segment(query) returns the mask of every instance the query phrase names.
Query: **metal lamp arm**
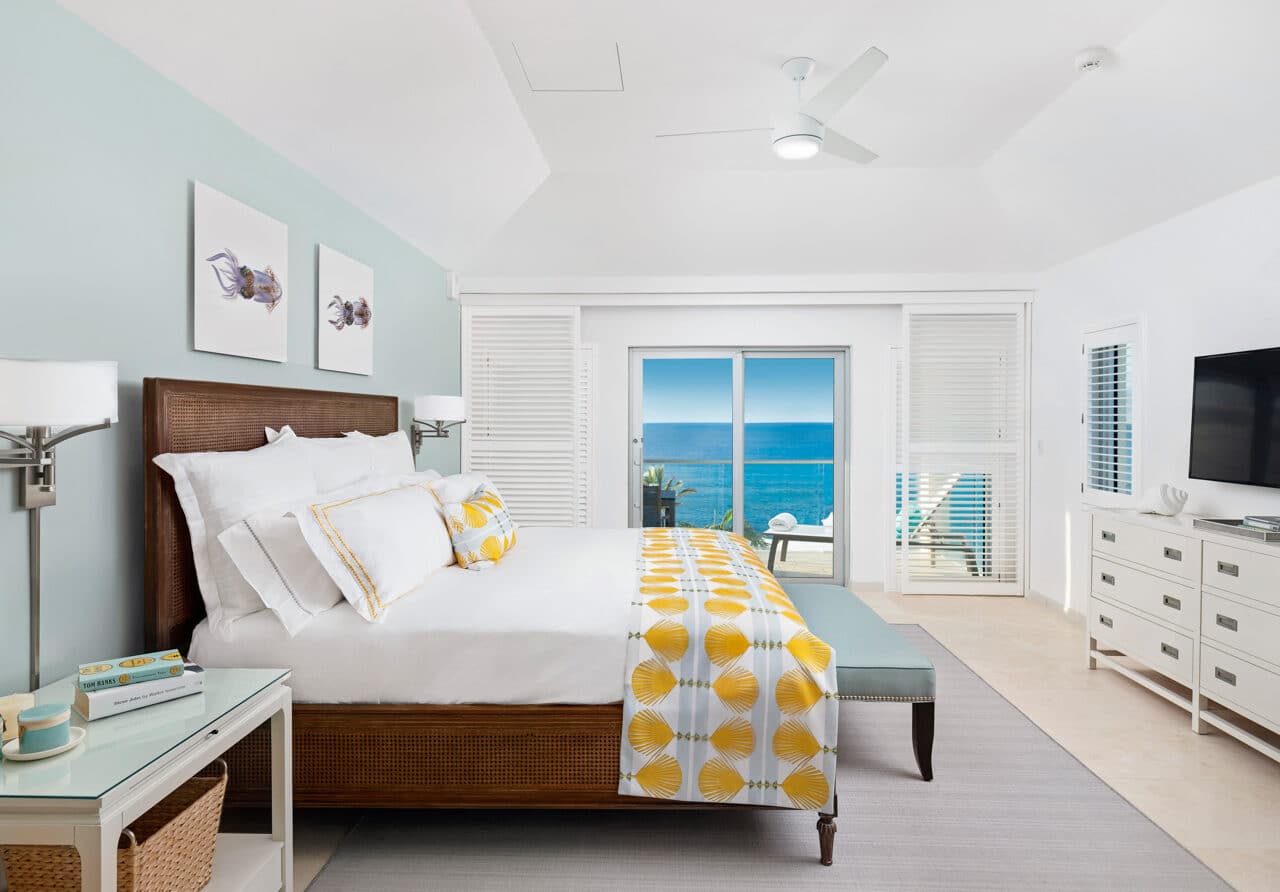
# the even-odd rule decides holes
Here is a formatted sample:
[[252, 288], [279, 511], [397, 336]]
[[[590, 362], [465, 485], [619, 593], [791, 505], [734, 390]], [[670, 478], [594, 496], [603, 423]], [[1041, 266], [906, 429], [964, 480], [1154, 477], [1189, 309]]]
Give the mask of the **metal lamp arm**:
[[20, 448], [24, 450], [30, 451], [34, 449], [33, 445], [30, 441], [23, 437], [0, 430], [0, 437], [9, 441], [15, 444]]
[[51, 450], [64, 441], [81, 434], [111, 427], [112, 423], [110, 419], [104, 419], [101, 423], [77, 426], [66, 429], [44, 442], [45, 450]]

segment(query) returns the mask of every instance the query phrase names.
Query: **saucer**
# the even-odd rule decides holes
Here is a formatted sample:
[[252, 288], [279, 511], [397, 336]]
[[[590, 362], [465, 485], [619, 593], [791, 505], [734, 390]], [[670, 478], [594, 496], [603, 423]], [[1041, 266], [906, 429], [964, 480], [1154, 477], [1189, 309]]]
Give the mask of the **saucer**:
[[16, 738], [3, 745], [3, 755], [5, 759], [13, 761], [35, 761], [55, 756], [68, 751], [81, 744], [87, 732], [85, 728], [73, 726], [70, 730], [70, 737], [68, 743], [62, 746], [34, 753], [19, 753], [20, 741]]

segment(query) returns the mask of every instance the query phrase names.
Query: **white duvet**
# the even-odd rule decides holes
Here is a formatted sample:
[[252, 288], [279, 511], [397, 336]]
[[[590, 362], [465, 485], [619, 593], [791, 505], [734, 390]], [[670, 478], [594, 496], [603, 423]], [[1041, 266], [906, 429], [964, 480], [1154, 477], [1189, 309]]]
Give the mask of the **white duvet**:
[[498, 565], [480, 572], [451, 567], [438, 571], [419, 589], [397, 601], [382, 625], [365, 621], [345, 602], [313, 619], [296, 637], [290, 638], [272, 611], [264, 610], [235, 621], [228, 636], [217, 635], [204, 620], [195, 631], [189, 658], [207, 667], [279, 667], [291, 669], [294, 701], [385, 703], [595, 704], [617, 702], [622, 698], [630, 604], [636, 593], [637, 531], [521, 527], [517, 545]]

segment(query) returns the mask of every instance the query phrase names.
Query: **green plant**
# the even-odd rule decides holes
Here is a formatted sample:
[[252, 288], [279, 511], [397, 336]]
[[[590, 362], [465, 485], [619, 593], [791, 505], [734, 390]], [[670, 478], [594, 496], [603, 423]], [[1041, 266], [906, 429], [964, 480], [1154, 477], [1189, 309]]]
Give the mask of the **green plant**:
[[683, 496], [696, 493], [696, 489], [684, 486], [683, 481], [665, 478], [665, 467], [660, 464], [646, 467], [641, 482], [646, 486], [657, 486], [660, 490], [673, 493], [677, 503]]

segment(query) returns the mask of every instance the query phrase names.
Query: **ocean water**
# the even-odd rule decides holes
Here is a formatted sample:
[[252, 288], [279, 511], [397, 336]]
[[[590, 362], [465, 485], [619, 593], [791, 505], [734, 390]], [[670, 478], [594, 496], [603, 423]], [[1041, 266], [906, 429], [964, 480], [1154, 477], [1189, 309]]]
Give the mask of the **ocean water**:
[[[818, 524], [834, 510], [833, 424], [829, 423], [749, 423], [744, 426], [744, 520], [758, 532], [765, 529], [771, 517], [783, 512], [793, 513], [801, 524]], [[678, 480], [696, 492], [682, 496], [677, 507], [677, 521], [703, 526], [720, 522], [732, 505], [732, 425], [725, 423], [651, 423], [644, 426], [644, 466], [663, 464], [666, 478]], [[782, 463], [752, 464], [759, 461]]]

